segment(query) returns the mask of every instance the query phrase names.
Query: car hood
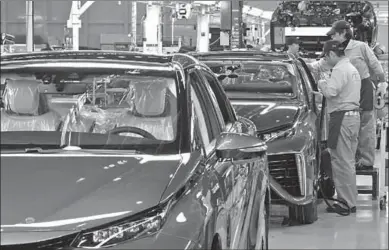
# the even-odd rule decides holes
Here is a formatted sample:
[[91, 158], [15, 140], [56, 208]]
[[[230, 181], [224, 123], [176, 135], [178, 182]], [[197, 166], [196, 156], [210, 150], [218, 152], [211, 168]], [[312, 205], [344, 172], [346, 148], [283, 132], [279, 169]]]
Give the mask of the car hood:
[[134, 214], [158, 204], [164, 191], [174, 175], [181, 161], [180, 155], [160, 156], [138, 155], [68, 155], [64, 154], [42, 155], [9, 155], [1, 153], [1, 224], [2, 232], [43, 231], [69, 231], [86, 229]]
[[287, 100], [283, 99], [277, 100], [272, 100], [238, 99], [230, 98], [233, 105], [238, 115], [247, 118], [251, 120], [255, 123], [258, 132], [263, 133], [267, 133], [274, 132], [280, 130], [289, 128], [293, 125], [296, 120], [301, 109], [301, 102], [294, 100]]

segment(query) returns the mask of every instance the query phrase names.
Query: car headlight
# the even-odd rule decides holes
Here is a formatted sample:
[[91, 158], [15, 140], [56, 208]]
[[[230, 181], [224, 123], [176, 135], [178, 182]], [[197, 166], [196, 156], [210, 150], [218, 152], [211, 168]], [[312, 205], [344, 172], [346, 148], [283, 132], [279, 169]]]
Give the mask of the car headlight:
[[170, 203], [167, 204], [167, 205], [155, 208], [137, 216], [136, 216], [113, 223], [108, 226], [97, 228], [80, 234], [72, 244], [73, 247], [82, 248], [92, 248], [107, 247], [119, 244], [127, 241], [134, 240], [152, 235], [158, 232], [161, 228], [165, 220], [168, 208]]

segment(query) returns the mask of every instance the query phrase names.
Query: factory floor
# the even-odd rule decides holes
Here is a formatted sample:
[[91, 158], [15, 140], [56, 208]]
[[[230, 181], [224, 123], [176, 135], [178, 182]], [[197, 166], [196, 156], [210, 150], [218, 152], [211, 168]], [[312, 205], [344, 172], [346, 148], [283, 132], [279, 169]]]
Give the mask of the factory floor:
[[[283, 226], [282, 224], [288, 213], [286, 207], [280, 206], [272, 206], [269, 240], [269, 249], [388, 249], [388, 205], [385, 210], [380, 210], [379, 205], [380, 199], [372, 200], [371, 195], [359, 195], [358, 200], [357, 213], [345, 217], [335, 214], [325, 213], [326, 205], [323, 201], [319, 206], [319, 220], [310, 225], [294, 226]], [[371, 185], [371, 180], [363, 176], [357, 176], [358, 185], [365, 186]]]
[[388, 210], [379, 210], [378, 201], [372, 201], [370, 195], [360, 195], [358, 204], [357, 213], [345, 217], [334, 214], [328, 214], [325, 210], [326, 206], [323, 202], [319, 207], [319, 219], [314, 224], [299, 226], [282, 226], [283, 216], [287, 214], [287, 210], [282, 207], [274, 207], [271, 219], [269, 238], [269, 249], [388, 249]]

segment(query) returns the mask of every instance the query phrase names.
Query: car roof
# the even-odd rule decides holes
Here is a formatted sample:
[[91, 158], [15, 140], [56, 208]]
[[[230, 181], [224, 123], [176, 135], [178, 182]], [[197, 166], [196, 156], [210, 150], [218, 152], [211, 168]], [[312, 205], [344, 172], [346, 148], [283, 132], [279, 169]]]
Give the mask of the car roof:
[[[114, 51], [82, 50], [84, 51], [44, 51], [25, 53], [9, 54], [1, 55], [1, 65], [4, 66], [12, 64], [19, 64], [39, 62], [49, 62], [51, 61], [56, 62], [73, 60], [75, 62], [90, 62], [93, 60], [98, 63], [122, 63], [135, 65], [140, 63], [144, 66], [156, 67], [161, 68], [166, 68], [166, 70], [172, 70], [173, 64], [178, 64], [182, 67], [186, 67], [182, 64], [182, 60], [175, 60], [174, 55], [166, 55], [146, 54], [138, 52]], [[198, 60], [186, 54], [180, 54], [181, 58], [184, 57], [188, 61], [195, 64], [198, 63]]]
[[201, 61], [204, 60], [221, 60], [238, 59], [242, 59], [253, 61], [257, 60], [260, 61], [288, 61], [293, 59], [287, 53], [275, 52], [267, 52], [251, 50], [245, 51], [220, 51], [216, 52], [194, 53], [190, 54], [195, 57]]

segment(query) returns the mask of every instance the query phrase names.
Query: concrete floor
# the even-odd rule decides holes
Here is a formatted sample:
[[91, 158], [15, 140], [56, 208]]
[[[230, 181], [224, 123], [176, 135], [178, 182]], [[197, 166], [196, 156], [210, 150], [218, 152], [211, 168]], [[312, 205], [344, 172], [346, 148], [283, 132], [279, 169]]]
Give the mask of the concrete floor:
[[[288, 214], [287, 208], [282, 206], [271, 206], [271, 222], [269, 236], [269, 249], [388, 249], [388, 203], [385, 210], [380, 210], [379, 205], [380, 198], [384, 193], [388, 194], [388, 173], [386, 168], [383, 188], [377, 200], [372, 200], [371, 195], [358, 195], [357, 213], [345, 217], [335, 214], [325, 213], [326, 205], [323, 201], [319, 206], [319, 220], [310, 225], [296, 226], [283, 226], [282, 223]], [[370, 176], [357, 176], [357, 186], [371, 186], [372, 182]], [[376, 160], [379, 160], [379, 155], [384, 152], [376, 150]], [[377, 161], [375, 167], [380, 167], [379, 161]]]
[[329, 214], [325, 212], [326, 205], [323, 202], [319, 207], [319, 219], [314, 224], [299, 226], [282, 226], [283, 216], [287, 214], [287, 210], [282, 207], [276, 207], [272, 208], [272, 212], [269, 240], [269, 248], [272, 249], [388, 249], [388, 209], [380, 211], [377, 201], [372, 201], [370, 195], [360, 195], [358, 204], [357, 213], [346, 217], [344, 217], [334, 214]]
[[[379, 210], [379, 200], [372, 200], [370, 195], [359, 195], [358, 200], [357, 213], [345, 217], [334, 214], [329, 214], [325, 212], [326, 205], [324, 202], [319, 205], [319, 219], [314, 224], [299, 226], [283, 226], [282, 223], [285, 217], [288, 213], [286, 207], [280, 206], [272, 206], [271, 211], [271, 221], [269, 237], [269, 248], [272, 249], [388, 249], [388, 204], [385, 210]], [[371, 178], [358, 175], [357, 180], [358, 185], [364, 186], [371, 185]]]

